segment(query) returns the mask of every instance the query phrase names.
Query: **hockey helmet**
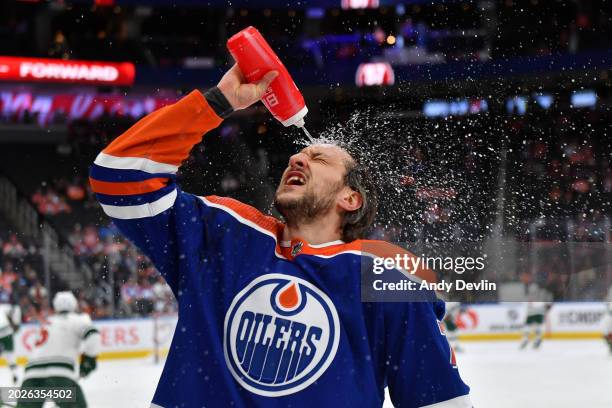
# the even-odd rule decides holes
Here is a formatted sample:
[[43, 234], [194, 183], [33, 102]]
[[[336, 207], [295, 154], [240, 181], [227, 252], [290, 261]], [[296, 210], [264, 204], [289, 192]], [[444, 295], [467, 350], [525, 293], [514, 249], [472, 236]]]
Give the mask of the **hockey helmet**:
[[56, 312], [75, 312], [77, 308], [78, 303], [76, 298], [72, 292], [68, 291], [63, 291], [58, 293], [54, 296], [53, 303], [53, 307]]

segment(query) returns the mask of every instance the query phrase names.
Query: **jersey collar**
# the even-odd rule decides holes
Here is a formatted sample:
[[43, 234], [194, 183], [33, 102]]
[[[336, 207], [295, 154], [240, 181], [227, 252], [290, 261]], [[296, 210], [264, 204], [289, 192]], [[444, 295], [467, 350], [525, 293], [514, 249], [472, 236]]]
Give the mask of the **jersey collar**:
[[290, 241], [284, 240], [278, 240], [277, 251], [285, 257], [291, 260], [301, 254], [314, 255], [328, 255], [331, 249], [334, 253], [345, 245], [345, 242], [341, 240], [337, 240], [319, 244], [310, 244], [306, 241], [300, 238], [295, 238]]

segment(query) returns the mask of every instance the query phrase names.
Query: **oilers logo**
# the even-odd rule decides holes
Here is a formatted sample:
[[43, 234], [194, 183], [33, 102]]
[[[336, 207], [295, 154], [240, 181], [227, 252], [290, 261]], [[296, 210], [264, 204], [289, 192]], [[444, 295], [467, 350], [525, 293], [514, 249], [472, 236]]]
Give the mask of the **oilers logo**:
[[266, 274], [255, 279], [235, 296], [225, 316], [224, 333], [224, 352], [227, 365], [235, 379], [246, 389], [257, 394], [270, 397], [288, 395], [306, 388], [320, 377], [330, 365], [337, 351], [340, 333], [337, 311], [328, 296], [309, 282], [297, 277], [280, 274]]

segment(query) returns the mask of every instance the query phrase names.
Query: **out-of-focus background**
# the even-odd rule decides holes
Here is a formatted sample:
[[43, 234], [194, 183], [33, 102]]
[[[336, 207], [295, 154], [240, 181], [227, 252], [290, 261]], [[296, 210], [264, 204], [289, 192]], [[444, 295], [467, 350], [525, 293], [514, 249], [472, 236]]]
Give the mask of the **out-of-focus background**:
[[[482, 0], [478, 1], [305, 0], [294, 4], [276, 0], [247, 1], [145, 0], [7, 1], [0, 3], [0, 302], [20, 305], [24, 323], [16, 336], [19, 362], [26, 362], [39, 321], [51, 313], [49, 301], [57, 291], [69, 289], [77, 293], [80, 309], [92, 315], [103, 332], [102, 368], [83, 383], [92, 406], [146, 406], [152, 395], [173, 330], [176, 308], [172, 294], [150, 262], [104, 217], [88, 185], [88, 167], [101, 149], [143, 115], [176, 100], [190, 90], [211, 88], [233, 63], [224, 45], [230, 36], [251, 24], [259, 29], [287, 67], [305, 97], [309, 111], [305, 124], [312, 134], [353, 138], [386, 159], [378, 175], [384, 199], [377, 223], [369, 236], [395, 242], [472, 241], [513, 251], [495, 277], [500, 289], [491, 297], [458, 299], [465, 302], [455, 318], [465, 352], [458, 356], [461, 371], [473, 389], [475, 405], [489, 407], [541, 407], [612, 406], [612, 396], [602, 390], [612, 376], [612, 360], [602, 339], [607, 300], [612, 302], [612, 92], [612, 15], [609, 1]], [[268, 212], [279, 177], [302, 134], [277, 123], [261, 104], [233, 115], [194, 149], [178, 176], [184, 190], [200, 195], [228, 195]], [[544, 344], [540, 350], [517, 351], [526, 312], [526, 304], [506, 301], [533, 300], [555, 302], [547, 318]], [[98, 76], [86, 74], [93, 64], [103, 67]]]

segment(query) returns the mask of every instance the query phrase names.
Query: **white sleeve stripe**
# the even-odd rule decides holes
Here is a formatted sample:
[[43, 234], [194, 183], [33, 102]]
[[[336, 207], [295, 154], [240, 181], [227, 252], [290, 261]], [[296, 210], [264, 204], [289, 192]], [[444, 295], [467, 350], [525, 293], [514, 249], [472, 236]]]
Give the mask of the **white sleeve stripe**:
[[474, 407], [468, 394], [458, 397], [445, 401], [421, 407], [422, 408], [470, 408]]
[[154, 202], [132, 206], [117, 206], [102, 204], [100, 204], [104, 212], [109, 216], [118, 219], [135, 219], [153, 217], [172, 207], [177, 197], [177, 190], [175, 189], [163, 196]]
[[95, 164], [100, 166], [114, 169], [131, 170], [138, 170], [150, 173], [168, 173], [173, 174], [178, 171], [178, 166], [157, 162], [146, 158], [128, 157], [119, 157], [110, 155], [100, 152], [94, 162]]

